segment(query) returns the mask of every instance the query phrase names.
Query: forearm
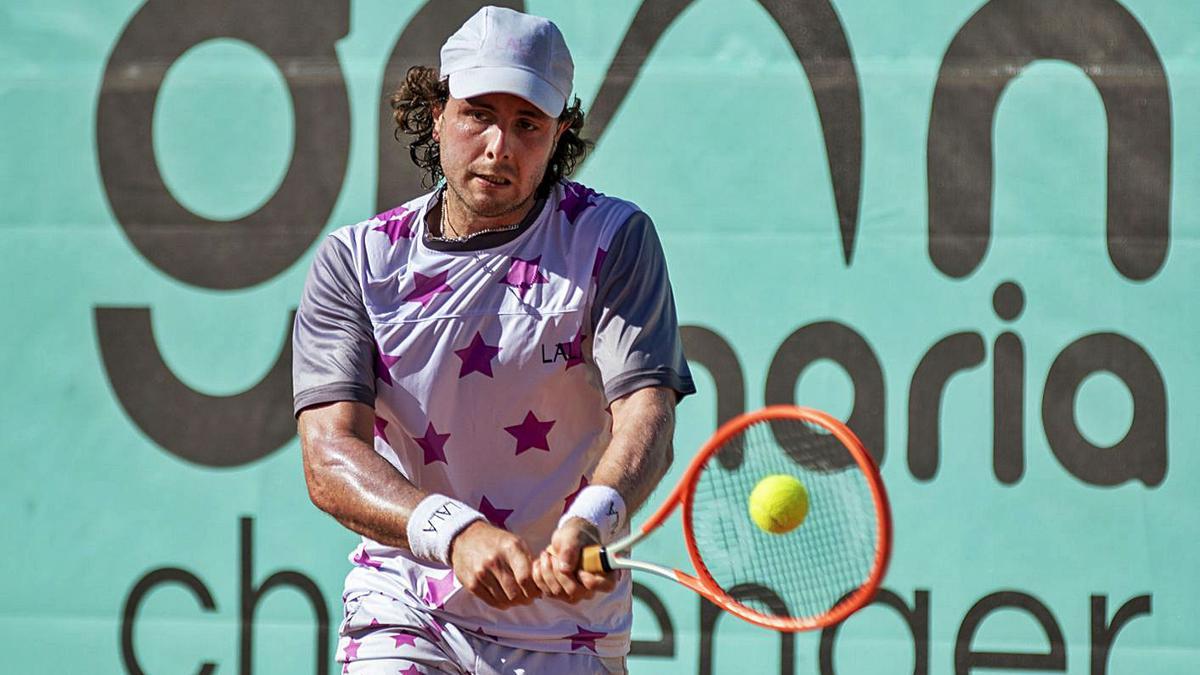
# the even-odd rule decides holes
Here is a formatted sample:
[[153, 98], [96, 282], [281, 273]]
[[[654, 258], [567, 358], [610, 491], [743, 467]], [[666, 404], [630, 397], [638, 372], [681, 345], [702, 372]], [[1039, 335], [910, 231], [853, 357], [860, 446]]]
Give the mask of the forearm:
[[319, 418], [315, 421], [306, 420], [302, 414], [300, 432], [306, 479], [313, 503], [348, 528], [383, 544], [409, 548], [406, 533], [407, 523], [413, 510], [425, 495], [380, 455], [366, 439], [371, 432], [360, 428], [356, 434], [332, 429]]
[[329, 450], [336, 459], [327, 458], [320, 468], [320, 501], [314, 496], [314, 502], [346, 527], [383, 544], [408, 548], [406, 529], [412, 511], [425, 495], [371, 448], [357, 439], [345, 439]]
[[613, 403], [613, 428], [611, 441], [601, 458], [593, 475], [592, 484], [609, 486], [616, 490], [624, 500], [628, 514], [632, 515], [646, 500], [670, 467], [673, 457], [673, 444], [675, 393], [669, 389], [656, 387], [639, 390]]

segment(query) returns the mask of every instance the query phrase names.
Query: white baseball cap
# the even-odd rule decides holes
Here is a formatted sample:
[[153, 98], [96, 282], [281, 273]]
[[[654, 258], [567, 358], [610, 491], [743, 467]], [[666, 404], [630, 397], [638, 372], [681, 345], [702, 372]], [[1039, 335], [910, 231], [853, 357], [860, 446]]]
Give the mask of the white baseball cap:
[[557, 118], [562, 112], [572, 90], [573, 62], [563, 36], [556, 25], [547, 19], [504, 8], [485, 6], [468, 19], [460, 29], [448, 38], [440, 53], [440, 75], [448, 78], [450, 93], [453, 97], [463, 99], [490, 93], [508, 93], [524, 98], [550, 117]]

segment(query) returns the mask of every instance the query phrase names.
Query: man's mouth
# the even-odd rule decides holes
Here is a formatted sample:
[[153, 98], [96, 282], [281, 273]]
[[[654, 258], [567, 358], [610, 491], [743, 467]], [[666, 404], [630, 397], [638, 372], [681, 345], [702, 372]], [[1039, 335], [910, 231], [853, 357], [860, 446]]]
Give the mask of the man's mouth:
[[508, 185], [512, 182], [509, 179], [499, 176], [475, 173], [473, 176], [493, 185], [500, 186]]

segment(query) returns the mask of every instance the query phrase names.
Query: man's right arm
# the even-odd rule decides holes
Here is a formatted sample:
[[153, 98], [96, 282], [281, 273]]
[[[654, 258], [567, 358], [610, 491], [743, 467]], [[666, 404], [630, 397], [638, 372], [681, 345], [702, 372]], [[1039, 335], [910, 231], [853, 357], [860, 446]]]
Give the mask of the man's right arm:
[[316, 506], [350, 529], [385, 545], [409, 548], [406, 533], [407, 524], [413, 510], [426, 495], [410, 482], [373, 449], [374, 410], [365, 404], [349, 401], [340, 401], [305, 408], [300, 414], [298, 424], [306, 481], [311, 499]]
[[[406, 535], [408, 522], [414, 510], [428, 494], [414, 485], [373, 449], [374, 410], [362, 403], [342, 401], [305, 408], [300, 414], [298, 426], [306, 481], [312, 502], [348, 528], [385, 545], [411, 549]], [[462, 585], [489, 604], [501, 609], [520, 604], [527, 604], [540, 595], [532, 576], [532, 560], [528, 547], [520, 538], [485, 521], [476, 521], [465, 528], [452, 539], [449, 557], [452, 569]]]

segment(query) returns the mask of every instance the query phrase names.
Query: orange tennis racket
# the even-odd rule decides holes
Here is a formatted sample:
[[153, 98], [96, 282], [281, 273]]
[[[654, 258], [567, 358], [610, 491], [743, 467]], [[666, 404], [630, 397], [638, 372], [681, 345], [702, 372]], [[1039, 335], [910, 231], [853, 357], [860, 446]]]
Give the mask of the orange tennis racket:
[[[773, 406], [737, 417], [722, 426], [701, 449], [664, 503], [639, 530], [605, 547], [591, 546], [584, 549], [582, 568], [597, 573], [621, 569], [650, 572], [679, 582], [731, 613], [756, 625], [787, 632], [815, 629], [837, 623], [870, 602], [885, 575], [891, 548], [890, 508], [876, 464], [853, 433], [844, 424], [822, 411], [791, 406]], [[748, 497], [763, 478], [782, 474], [797, 479], [808, 493], [809, 512], [798, 527], [778, 534], [760, 528], [750, 516]], [[695, 574], [619, 556], [659, 527], [679, 504], [683, 510], [683, 534]]]

